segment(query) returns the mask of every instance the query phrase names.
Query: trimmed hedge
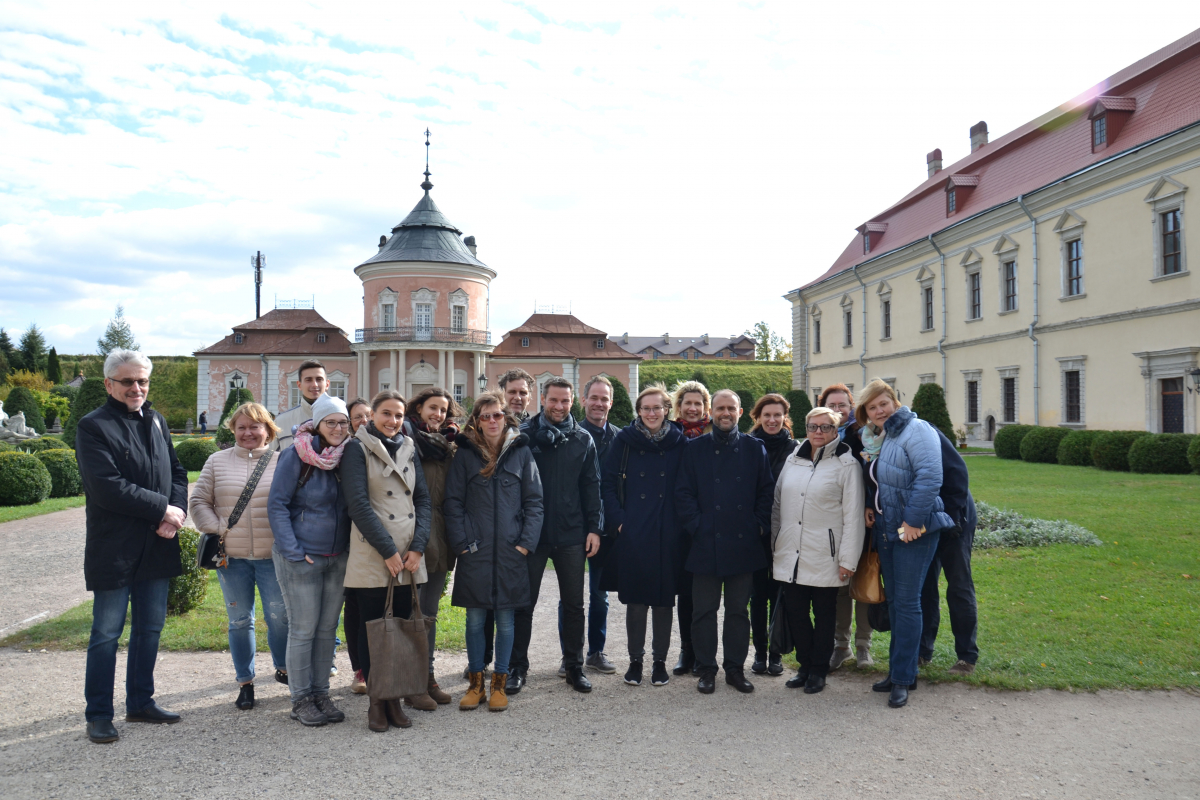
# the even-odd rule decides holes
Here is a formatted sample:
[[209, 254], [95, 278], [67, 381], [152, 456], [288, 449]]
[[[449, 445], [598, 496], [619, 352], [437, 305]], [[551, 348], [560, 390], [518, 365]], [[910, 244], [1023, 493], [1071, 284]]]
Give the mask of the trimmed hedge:
[[1095, 440], [1103, 431], [1091, 430], [1073, 430], [1060, 442], [1057, 454], [1057, 463], [1061, 465], [1094, 467], [1092, 456], [1092, 447]]
[[805, 428], [805, 421], [808, 413], [813, 407], [806, 391], [792, 389], [783, 394], [790, 404], [789, 415], [791, 419], [794, 432], [803, 432]]
[[24, 413], [25, 422], [27, 426], [41, 434], [46, 434], [46, 423], [43, 413], [41, 404], [29, 389], [23, 386], [17, 386], [12, 389], [4, 403], [6, 413], [12, 418], [19, 413]]
[[41, 502], [49, 496], [52, 488], [51, 476], [45, 465], [34, 455], [20, 452], [0, 452], [0, 506], [9, 505], [29, 505]]
[[51, 486], [50, 497], [74, 497], [83, 493], [82, 480], [74, 451], [67, 449], [47, 449], [35, 455], [48, 470], [51, 478]]
[[1188, 448], [1187, 455], [1189, 463], [1195, 472], [1200, 473], [1200, 435], [1193, 438]]
[[957, 441], [952, 422], [947, 408], [944, 391], [940, 385], [932, 382], [920, 385], [913, 398], [910, 408], [921, 419], [937, 428], [952, 442]]
[[742, 410], [742, 414], [738, 421], [738, 429], [743, 433], [748, 432], [754, 423], [750, 416], [750, 412], [756, 402], [756, 398], [754, 394], [745, 390], [738, 390], [737, 392]]
[[207, 571], [196, 566], [196, 550], [200, 535], [194, 528], [184, 527], [177, 532], [180, 546], [183, 571], [181, 575], [171, 578], [169, 582], [168, 605], [168, 613], [172, 615], [182, 615], [201, 605], [205, 598], [208, 585], [208, 576]]
[[175, 446], [176, 455], [181, 465], [190, 472], [201, 470], [210, 455], [221, 449], [214, 440], [206, 438], [194, 438], [185, 440]]
[[1186, 434], [1161, 433], [1147, 435], [1135, 440], [1131, 446], [1128, 455], [1130, 470], [1136, 473], [1163, 474], [1187, 474], [1193, 470], [1188, 461], [1188, 447], [1198, 437]]
[[38, 453], [53, 450], [64, 450], [71, 451], [71, 448], [60, 439], [49, 436], [46, 436], [21, 442], [16, 449], [27, 451], [33, 453]]
[[1130, 467], [1128, 457], [1130, 449], [1135, 441], [1139, 438], [1152, 435], [1143, 431], [1107, 431], [1100, 434], [1093, 443], [1092, 453], [1094, 466], [1103, 470], [1116, 471], [1129, 471]]
[[996, 457], [1015, 460], [1021, 459], [1020, 446], [1022, 441], [1027, 434], [1034, 429], [1032, 425], [1008, 424], [997, 431], [993, 444]]
[[1031, 463], [1057, 463], [1057, 454], [1061, 442], [1071, 433], [1070, 429], [1054, 427], [1043, 427], [1039, 426], [1030, 431], [1022, 438], [1019, 449], [1022, 460]]

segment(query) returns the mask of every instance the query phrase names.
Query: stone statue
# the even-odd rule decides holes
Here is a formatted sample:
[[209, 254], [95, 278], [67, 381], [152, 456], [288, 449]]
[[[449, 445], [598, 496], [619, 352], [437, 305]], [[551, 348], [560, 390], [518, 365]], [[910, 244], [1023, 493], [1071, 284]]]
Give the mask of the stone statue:
[[24, 412], [18, 412], [17, 414], [0, 421], [0, 440], [12, 443], [20, 442], [40, 437], [36, 431], [26, 426]]
[[4, 412], [3, 407], [3, 401], [0, 401], [0, 426], [2, 426], [4, 422], [8, 419], [8, 415]]

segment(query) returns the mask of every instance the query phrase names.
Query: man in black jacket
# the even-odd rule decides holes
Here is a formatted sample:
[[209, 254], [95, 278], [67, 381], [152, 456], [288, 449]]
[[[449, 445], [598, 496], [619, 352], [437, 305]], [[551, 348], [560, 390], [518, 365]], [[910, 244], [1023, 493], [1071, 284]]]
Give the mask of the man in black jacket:
[[146, 403], [152, 363], [136, 351], [116, 350], [107, 355], [104, 368], [107, 403], [79, 420], [76, 438], [76, 454], [86, 495], [86, 538], [84, 562], [86, 588], [94, 593], [93, 622], [87, 654], [85, 685], [87, 732], [92, 742], [107, 743], [119, 738], [113, 723], [113, 699], [117, 646], [131, 602], [133, 624], [128, 645], [126, 684], [126, 722], [178, 723], [179, 715], [160, 708], [154, 701], [153, 671], [166, 614], [169, 579], [182, 573], [179, 542], [175, 535], [186, 519], [188, 478], [175, 454], [165, 418]]
[[692, 639], [699, 679], [697, 687], [702, 694], [715, 691], [717, 640], [717, 614], [724, 589], [723, 667], [726, 683], [746, 694], [754, 690], [744, 671], [751, 631], [747, 608], [753, 585], [753, 573], [768, 564], [761, 538], [771, 527], [774, 481], [765, 447], [758, 439], [739, 433], [737, 424], [742, 412], [738, 394], [724, 388], [712, 396], [712, 432], [692, 440], [684, 450], [676, 499], [676, 510], [692, 540], [684, 568], [693, 574], [692, 593], [693, 606]]
[[550, 378], [542, 387], [543, 411], [525, 422], [520, 430], [529, 436], [531, 450], [537, 463], [543, 486], [544, 519], [538, 549], [527, 556], [531, 589], [531, 606], [515, 612], [515, 635], [506, 690], [511, 694], [519, 692], [524, 685], [529, 667], [528, 648], [531, 638], [532, 614], [537, 601], [547, 561], [553, 559], [563, 605], [563, 634], [565, 653], [566, 679], [577, 692], [591, 692], [592, 685], [583, 674], [584, 624], [583, 587], [586, 556], [594, 555], [599, 550], [601, 522], [600, 474], [595, 445], [590, 435], [577, 425], [570, 413], [573, 391], [571, 383], [563, 378]]

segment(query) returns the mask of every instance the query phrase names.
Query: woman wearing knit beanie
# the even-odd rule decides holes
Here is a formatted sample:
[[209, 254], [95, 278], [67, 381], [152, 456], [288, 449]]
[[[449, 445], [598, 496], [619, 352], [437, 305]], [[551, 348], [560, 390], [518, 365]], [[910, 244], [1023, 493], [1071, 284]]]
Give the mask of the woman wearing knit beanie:
[[346, 718], [329, 698], [329, 677], [334, 658], [335, 636], [343, 599], [343, 585], [348, 555], [350, 520], [338, 472], [350, 428], [344, 401], [324, 394], [312, 404], [313, 419], [300, 424], [295, 435], [294, 446], [281, 452], [268, 500], [268, 513], [274, 538], [273, 559], [289, 617], [287, 669], [293, 705], [292, 717], [307, 726], [319, 726]]

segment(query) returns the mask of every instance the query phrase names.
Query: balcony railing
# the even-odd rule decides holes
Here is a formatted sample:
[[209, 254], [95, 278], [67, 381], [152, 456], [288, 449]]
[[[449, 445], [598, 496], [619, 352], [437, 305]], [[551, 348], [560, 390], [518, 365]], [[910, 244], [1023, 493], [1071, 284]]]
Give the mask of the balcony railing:
[[402, 326], [359, 329], [355, 333], [355, 343], [380, 343], [384, 342], [465, 344], [472, 345], [491, 345], [490, 331], [463, 329], [448, 327]]

